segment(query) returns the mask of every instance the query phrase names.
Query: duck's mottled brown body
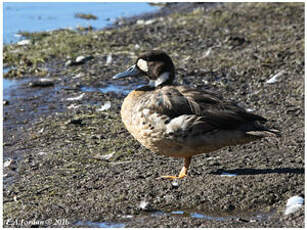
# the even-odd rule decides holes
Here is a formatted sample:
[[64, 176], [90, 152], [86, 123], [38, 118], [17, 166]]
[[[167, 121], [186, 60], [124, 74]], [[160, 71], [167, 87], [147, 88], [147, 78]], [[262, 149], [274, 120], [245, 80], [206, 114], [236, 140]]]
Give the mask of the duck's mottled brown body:
[[205, 91], [194, 90], [181, 86], [165, 86], [157, 89], [149, 87], [145, 87], [132, 91], [124, 100], [121, 111], [121, 117], [128, 131], [144, 146], [154, 152], [168, 156], [181, 157], [190, 157], [197, 154], [206, 153], [214, 151], [225, 146], [243, 144], [260, 138], [269, 133], [265, 132], [259, 135], [248, 134], [252, 131], [259, 131], [260, 127], [257, 120], [264, 121], [264, 118], [249, 113], [235, 105], [223, 102], [219, 97], [211, 92]]
[[194, 89], [183, 86], [176, 86], [172, 85], [174, 77], [174, 67], [172, 62], [168, 55], [160, 51], [151, 51], [140, 56], [135, 65], [130, 68], [126, 71], [115, 76], [114, 78], [119, 78], [129, 76], [134, 76], [142, 74], [147, 76], [150, 81], [150, 85], [139, 88], [131, 92], [125, 99], [122, 106], [121, 113], [122, 119], [128, 131], [143, 145], [154, 152], [168, 156], [181, 157], [185, 158], [185, 165], [181, 171], [179, 177], [167, 176], [167, 178], [182, 178], [186, 175], [190, 162], [192, 156], [198, 154], [212, 152], [225, 146], [243, 144], [267, 136], [273, 136], [279, 131], [266, 128], [263, 124], [267, 119], [251, 113], [231, 102], [225, 100], [221, 97], [213, 92]]

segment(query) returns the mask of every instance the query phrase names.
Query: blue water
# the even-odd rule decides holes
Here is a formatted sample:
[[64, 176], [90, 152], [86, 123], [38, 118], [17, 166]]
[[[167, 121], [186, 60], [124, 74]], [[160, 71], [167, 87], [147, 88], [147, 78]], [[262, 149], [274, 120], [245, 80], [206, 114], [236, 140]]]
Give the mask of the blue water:
[[81, 87], [81, 91], [84, 92], [100, 92], [104, 93], [113, 92], [118, 94], [122, 94], [127, 95], [134, 89], [144, 86], [143, 84], [134, 85], [124, 86], [110, 84], [110, 85], [101, 88], [97, 88], [85, 86]]
[[124, 228], [125, 226], [126, 225], [122, 223], [118, 223], [102, 222], [96, 222], [84, 221], [80, 221], [76, 223], [75, 224], [75, 225], [80, 226], [85, 226], [93, 228]]
[[[63, 28], [70, 28], [75, 29], [78, 25], [83, 26], [91, 25], [97, 29], [100, 29], [110, 24], [120, 17], [126, 17], [141, 14], [143, 13], [156, 11], [158, 8], [150, 5], [144, 2], [135, 3], [127, 2], [92, 2], [88, 3], [84, 2], [17, 2], [3, 2], [3, 29], [4, 37], [3, 42], [6, 43], [16, 42], [22, 38], [17, 35], [19, 31], [26, 31], [30, 32], [45, 31]], [[91, 13], [99, 18], [96, 20], [86, 20], [74, 17], [76, 13], [84, 13], [86, 14]]]
[[[3, 2], [3, 40], [4, 44], [13, 43], [23, 39], [23, 38], [18, 35], [18, 32], [23, 31], [33, 32], [53, 30], [63, 28], [70, 28], [74, 29], [78, 26], [88, 26], [90, 25], [97, 29], [101, 29], [106, 26], [111, 25], [114, 21], [120, 17], [127, 17], [158, 10], [159, 9], [144, 2], [133, 3], [131, 2], [92, 2], [88, 3], [84, 2]], [[76, 13], [93, 14], [99, 18], [96, 20], [86, 20], [74, 17]], [[15, 81], [3, 80], [3, 88], [8, 89]], [[8, 93], [4, 92], [4, 96]], [[3, 72], [8, 71], [4, 69]]]

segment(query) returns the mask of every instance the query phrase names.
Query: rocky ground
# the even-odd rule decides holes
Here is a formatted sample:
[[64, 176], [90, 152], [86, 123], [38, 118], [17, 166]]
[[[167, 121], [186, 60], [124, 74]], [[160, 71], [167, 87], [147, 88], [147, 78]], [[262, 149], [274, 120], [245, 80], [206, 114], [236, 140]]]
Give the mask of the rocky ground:
[[[304, 227], [304, 208], [290, 215], [284, 215], [287, 200], [294, 195], [304, 196], [304, 3], [228, 3], [216, 5], [194, 4], [180, 10], [180, 6], [168, 5], [167, 13], [120, 21], [120, 26], [98, 31], [80, 31], [62, 30], [38, 33], [23, 33], [28, 39], [27, 44], [6, 45], [3, 52], [4, 64], [8, 69], [5, 78], [18, 78], [22, 81], [11, 90], [11, 94], [4, 106], [4, 174], [3, 215], [5, 227], [105, 227], [109, 226], [126, 227]], [[165, 50], [173, 59], [176, 66], [177, 83], [197, 88], [219, 91], [224, 97], [231, 99], [269, 120], [270, 125], [281, 130], [281, 138], [266, 139], [240, 146], [228, 147], [212, 153], [193, 157], [188, 177], [176, 182], [155, 178], [165, 174], [177, 174], [182, 166], [182, 160], [156, 155], [142, 147], [124, 128], [119, 113], [122, 101], [128, 91], [147, 81], [132, 79], [113, 81], [112, 76], [132, 64], [139, 53], [151, 49]], [[220, 176], [226, 172], [237, 176]], [[47, 79], [43, 82], [36, 82], [43, 77]]]

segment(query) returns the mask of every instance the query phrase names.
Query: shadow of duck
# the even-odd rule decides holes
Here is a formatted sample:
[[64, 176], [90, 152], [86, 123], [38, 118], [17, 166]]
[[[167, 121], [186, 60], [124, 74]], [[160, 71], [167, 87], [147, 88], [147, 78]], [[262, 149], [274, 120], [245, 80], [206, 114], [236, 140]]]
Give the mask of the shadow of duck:
[[239, 176], [242, 175], [250, 175], [269, 174], [288, 174], [286, 173], [295, 174], [303, 174], [305, 173], [305, 169], [303, 168], [283, 168], [265, 169], [260, 169], [246, 168], [242, 168], [240, 169], [226, 170], [220, 169], [215, 172], [210, 173], [210, 174], [217, 175], [221, 175], [221, 174], [226, 172], [230, 174], [234, 174]]

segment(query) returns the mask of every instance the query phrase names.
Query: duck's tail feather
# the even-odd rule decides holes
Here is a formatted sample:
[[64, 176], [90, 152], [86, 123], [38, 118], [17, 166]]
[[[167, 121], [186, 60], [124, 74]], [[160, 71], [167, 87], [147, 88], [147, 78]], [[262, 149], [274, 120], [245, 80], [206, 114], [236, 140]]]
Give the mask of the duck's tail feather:
[[255, 131], [250, 131], [246, 132], [246, 134], [254, 136], [258, 136], [259, 138], [264, 137], [279, 137], [281, 136], [281, 132], [279, 130], [275, 129], [271, 129], [263, 128], [263, 130]]

